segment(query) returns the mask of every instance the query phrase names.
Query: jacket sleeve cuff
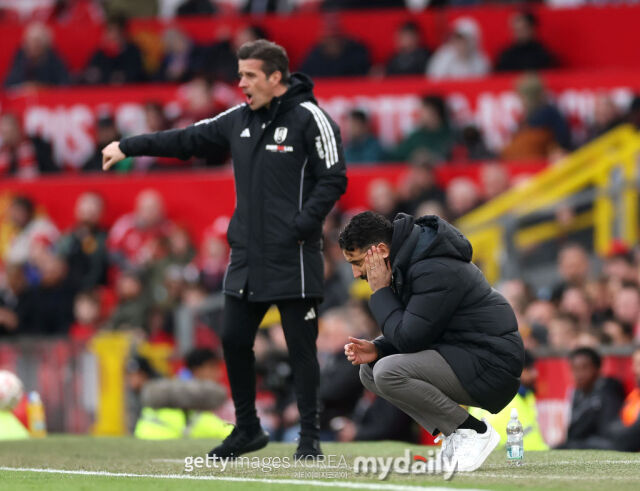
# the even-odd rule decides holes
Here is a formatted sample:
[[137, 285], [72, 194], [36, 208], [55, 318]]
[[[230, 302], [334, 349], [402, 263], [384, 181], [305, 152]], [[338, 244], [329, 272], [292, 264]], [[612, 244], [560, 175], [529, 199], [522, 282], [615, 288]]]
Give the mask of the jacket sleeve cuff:
[[384, 326], [389, 316], [395, 311], [399, 309], [403, 309], [403, 306], [396, 296], [391, 287], [384, 287], [374, 293], [369, 300], [369, 307], [378, 325], [384, 334]]
[[118, 146], [119, 146], [120, 151], [126, 156], [130, 156], [130, 150], [128, 147], [127, 143], [127, 139], [125, 138], [120, 141]]

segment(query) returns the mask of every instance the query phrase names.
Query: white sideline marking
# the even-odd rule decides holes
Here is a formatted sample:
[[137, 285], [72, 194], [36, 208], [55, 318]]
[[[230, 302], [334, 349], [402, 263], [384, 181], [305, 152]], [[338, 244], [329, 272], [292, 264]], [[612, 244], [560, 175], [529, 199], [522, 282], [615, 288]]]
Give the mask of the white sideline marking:
[[[202, 480], [236, 482], [251, 482], [267, 484], [285, 484], [302, 486], [333, 487], [355, 489], [380, 490], [407, 491], [416, 491], [420, 490], [435, 491], [451, 491], [451, 488], [439, 487], [409, 486], [393, 484], [358, 483], [354, 482], [340, 481], [297, 480], [293, 479], [268, 479], [190, 475], [176, 474], [163, 475], [147, 474], [119, 473], [104, 471], [94, 471], [51, 469], [29, 468], [17, 468], [0, 466], [0, 471], [31, 472], [73, 475], [138, 478], [178, 479], [191, 480]], [[469, 489], [465, 488], [466, 491], [484, 491], [477, 489]]]

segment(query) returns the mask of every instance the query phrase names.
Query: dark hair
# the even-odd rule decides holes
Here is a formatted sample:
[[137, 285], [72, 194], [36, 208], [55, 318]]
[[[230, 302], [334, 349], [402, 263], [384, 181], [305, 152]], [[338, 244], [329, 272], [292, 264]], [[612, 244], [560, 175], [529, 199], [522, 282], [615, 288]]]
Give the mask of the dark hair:
[[340, 234], [338, 242], [342, 250], [353, 251], [357, 249], [362, 250], [372, 245], [380, 243], [384, 243], [390, 246], [392, 241], [393, 229], [392, 223], [382, 215], [371, 211], [365, 211], [354, 216]]
[[12, 200], [12, 205], [20, 207], [24, 209], [31, 218], [34, 213], [35, 209], [33, 201], [28, 197], [21, 195], [17, 195]]
[[139, 355], [135, 355], [130, 358], [127, 363], [126, 368], [126, 373], [135, 373], [140, 372], [145, 374], [150, 378], [157, 378], [159, 375], [152, 366], [147, 358], [143, 357]]
[[570, 354], [569, 357], [572, 362], [576, 357], [580, 356], [584, 356], [590, 359], [593, 365], [599, 370], [602, 362], [601, 357], [593, 348], [587, 347], [582, 347], [574, 349]]
[[521, 11], [516, 15], [522, 18], [530, 27], [534, 28], [538, 25], [538, 20], [536, 16], [530, 11]]
[[440, 119], [442, 126], [448, 126], [449, 122], [448, 113], [445, 101], [441, 96], [435, 95], [427, 95], [422, 98], [422, 105], [426, 107], [432, 107], [436, 112]]
[[412, 21], [407, 21], [401, 25], [399, 29], [399, 31], [408, 31], [418, 35], [420, 34], [420, 28], [416, 22]]
[[363, 124], [367, 124], [368, 122], [368, 117], [366, 113], [361, 109], [354, 109], [349, 112], [349, 117]]
[[250, 31], [252, 35], [255, 40], [262, 39], [266, 39], [268, 36], [265, 30], [260, 26], [253, 24], [248, 26], [245, 29], [246, 31]]
[[213, 361], [217, 361], [219, 358], [211, 349], [207, 348], [196, 348], [189, 352], [186, 356], [185, 361], [187, 368], [191, 371], [198, 368], [207, 363]]
[[258, 39], [258, 40], [245, 43], [238, 49], [237, 56], [239, 60], [256, 59], [262, 61], [262, 70], [268, 77], [276, 71], [280, 71], [282, 75], [282, 83], [288, 83], [290, 75], [289, 72], [289, 60], [285, 49], [280, 45], [264, 39]]

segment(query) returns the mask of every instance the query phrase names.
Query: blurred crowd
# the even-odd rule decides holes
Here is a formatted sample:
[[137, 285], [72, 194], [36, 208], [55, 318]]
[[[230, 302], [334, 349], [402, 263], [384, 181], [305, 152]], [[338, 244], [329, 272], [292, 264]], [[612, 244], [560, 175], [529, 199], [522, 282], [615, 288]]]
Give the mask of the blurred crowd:
[[[144, 59], [150, 55], [140, 41], [132, 36], [123, 10], [104, 19], [105, 26], [99, 47], [89, 59], [85, 67], [77, 73], [70, 73], [57, 50], [51, 31], [43, 21], [32, 21], [26, 27], [21, 45], [16, 52], [4, 85], [10, 87], [29, 85], [108, 84], [116, 85], [145, 82], [183, 82], [202, 75], [212, 81], [233, 82], [237, 79], [235, 53], [240, 44], [256, 38], [268, 38], [270, 34], [257, 25], [241, 29], [232, 36], [207, 44], [197, 44], [183, 31], [176, 27], [167, 27], [162, 36], [161, 62], [157, 64]], [[537, 37], [537, 19], [531, 11], [524, 10], [514, 14], [510, 22], [512, 40], [498, 56], [493, 67], [482, 47], [482, 32], [477, 22], [469, 17], [457, 18], [449, 27], [449, 34], [443, 43], [432, 52], [424, 41], [424, 34], [419, 24], [409, 21], [399, 26], [394, 34], [394, 51], [383, 64], [372, 64], [369, 46], [345, 33], [338, 16], [329, 14], [325, 16], [319, 37], [299, 66], [291, 67], [315, 78], [327, 77], [424, 75], [431, 79], [460, 79], [483, 76], [493, 72], [543, 70], [561, 66], [554, 56]]]

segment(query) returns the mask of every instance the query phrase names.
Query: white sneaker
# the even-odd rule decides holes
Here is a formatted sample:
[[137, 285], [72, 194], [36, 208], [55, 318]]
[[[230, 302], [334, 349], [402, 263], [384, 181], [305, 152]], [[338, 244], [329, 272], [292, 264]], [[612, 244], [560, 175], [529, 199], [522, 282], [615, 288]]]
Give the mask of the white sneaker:
[[442, 442], [441, 445], [441, 455], [450, 460], [453, 456], [454, 450], [453, 443], [453, 439], [455, 435], [455, 431], [448, 436], [444, 436], [442, 432], [434, 439], [434, 443]]
[[492, 426], [483, 417], [482, 421], [487, 425], [487, 431], [481, 434], [469, 429], [459, 429], [452, 435], [455, 435], [452, 440], [454, 454], [457, 459], [457, 470], [461, 472], [471, 472], [477, 470], [483, 463], [500, 442], [500, 436]]

